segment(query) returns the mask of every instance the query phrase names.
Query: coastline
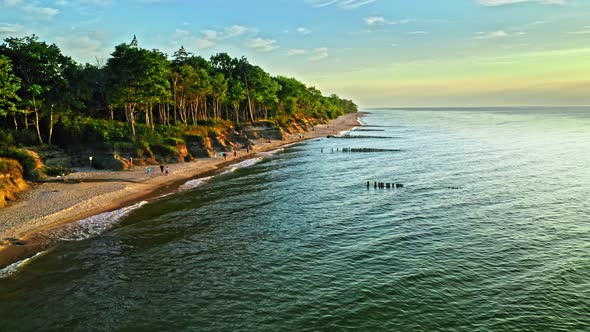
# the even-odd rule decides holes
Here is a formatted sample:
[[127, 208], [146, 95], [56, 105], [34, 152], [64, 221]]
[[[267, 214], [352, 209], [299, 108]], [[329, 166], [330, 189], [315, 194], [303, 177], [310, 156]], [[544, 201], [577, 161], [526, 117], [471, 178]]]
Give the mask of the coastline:
[[[106, 212], [117, 210], [144, 201], [148, 201], [172, 192], [188, 181], [216, 174], [226, 167], [249, 159], [258, 157], [260, 153], [275, 150], [284, 146], [310, 139], [325, 137], [360, 125], [358, 119], [362, 112], [344, 115], [325, 124], [315, 126], [314, 130], [296, 134], [289, 134], [286, 139], [269, 141], [257, 140], [250, 153], [240, 151], [237, 157], [219, 158], [206, 158], [186, 163], [170, 164], [170, 175], [158, 174], [158, 169], [152, 165], [152, 174], [146, 174], [147, 166], [138, 166], [132, 171], [107, 171], [88, 169], [82, 169], [66, 177], [69, 181], [74, 179], [75, 183], [55, 182], [38, 184], [19, 197], [18, 201], [0, 211], [0, 263], [0, 269], [46, 250], [57, 244], [60, 240], [47, 235], [51, 232], [77, 221]], [[5, 241], [1, 240], [6, 238], [12, 239]]]

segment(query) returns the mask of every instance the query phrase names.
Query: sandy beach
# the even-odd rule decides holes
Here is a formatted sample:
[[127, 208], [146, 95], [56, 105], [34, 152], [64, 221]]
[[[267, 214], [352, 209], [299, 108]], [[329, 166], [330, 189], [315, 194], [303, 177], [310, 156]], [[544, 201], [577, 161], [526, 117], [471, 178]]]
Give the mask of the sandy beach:
[[332, 135], [359, 125], [358, 118], [359, 114], [350, 114], [331, 121], [325, 125], [317, 125], [313, 131], [297, 134], [291, 134], [284, 140], [265, 141], [261, 140], [256, 141], [251, 152], [239, 151], [237, 157], [228, 156], [226, 161], [223, 157], [200, 159], [192, 162], [169, 165], [170, 175], [161, 174], [158, 165], [152, 166], [151, 174], [146, 174], [147, 166], [139, 166], [130, 171], [110, 171], [90, 169], [76, 169], [76, 172], [66, 176], [68, 182], [55, 182], [36, 184], [28, 191], [20, 195], [17, 201], [0, 211], [0, 268], [22, 259], [29, 257], [54, 245], [56, 240], [50, 238], [45, 234], [62, 226], [100, 213], [114, 210], [173, 191], [188, 180], [213, 174], [227, 166], [254, 157], [259, 153], [276, 149], [284, 145], [295, 143], [299, 141]]

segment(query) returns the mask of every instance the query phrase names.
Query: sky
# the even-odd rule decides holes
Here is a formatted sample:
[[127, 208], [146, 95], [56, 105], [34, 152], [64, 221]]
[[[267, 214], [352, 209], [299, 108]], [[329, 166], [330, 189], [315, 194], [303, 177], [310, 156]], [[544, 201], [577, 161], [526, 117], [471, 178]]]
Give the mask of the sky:
[[136, 34], [140, 47], [160, 50], [170, 55], [182, 46], [192, 53], [208, 58], [218, 52], [226, 52], [235, 57], [246, 56], [251, 63], [261, 66], [271, 74], [294, 77], [326, 94], [334, 93], [354, 101], [362, 107], [437, 107], [590, 105], [590, 0], [192, 0], [0, 0], [0, 39], [36, 34], [41, 40], [58, 45], [63, 53], [80, 62], [104, 64], [116, 45], [130, 42]]

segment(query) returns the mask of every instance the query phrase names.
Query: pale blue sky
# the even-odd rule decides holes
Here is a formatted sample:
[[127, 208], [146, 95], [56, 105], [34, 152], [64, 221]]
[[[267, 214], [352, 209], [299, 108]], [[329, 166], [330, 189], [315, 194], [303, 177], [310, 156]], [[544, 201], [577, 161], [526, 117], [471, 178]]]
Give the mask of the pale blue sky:
[[159, 49], [171, 55], [182, 44], [189, 50], [206, 58], [217, 52], [226, 52], [237, 57], [244, 55], [273, 74], [293, 76], [328, 93], [335, 93], [354, 100], [362, 106], [484, 106], [509, 105], [590, 105], [590, 0], [237, 0], [56, 0], [52, 1], [0, 0], [0, 38], [36, 33], [44, 41], [57, 44], [64, 53], [81, 62], [105, 61], [116, 44], [130, 41], [135, 33], [142, 47]]

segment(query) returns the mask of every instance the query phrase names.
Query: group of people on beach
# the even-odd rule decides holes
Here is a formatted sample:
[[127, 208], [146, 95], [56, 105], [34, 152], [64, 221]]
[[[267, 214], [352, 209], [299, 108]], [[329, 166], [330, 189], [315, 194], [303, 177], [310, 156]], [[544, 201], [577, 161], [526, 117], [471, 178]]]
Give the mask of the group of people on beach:
[[[167, 165], [165, 166], [162, 164], [161, 163], [159, 167], [161, 171], [162, 176], [163, 175], [169, 175], [170, 171], [169, 166]], [[148, 176], [151, 175], [152, 169], [149, 165], [146, 170], [146, 173]]]
[[[168, 165], [166, 165], [160, 164], [159, 167], [162, 175], [166, 175], [166, 176], [170, 174], [170, 169]], [[238, 157], [238, 152], [240, 149], [240, 147], [236, 145], [232, 147], [234, 159]], [[129, 165], [128, 169], [132, 171], [133, 163], [133, 159], [130, 155], [129, 160]], [[152, 168], [153, 167], [149, 166], [146, 169], [146, 173], [148, 176], [152, 174]], [[221, 152], [220, 155], [225, 159], [223, 160], [227, 160], [228, 156], [228, 152]], [[251, 151], [250, 145], [246, 146], [246, 152], [248, 155]], [[218, 156], [217, 152], [216, 151], [213, 156], [216, 160]]]
[[[232, 149], [234, 158], [237, 158], [238, 156], [238, 152], [240, 149], [241, 148], [237, 145], [234, 145]], [[225, 159], [223, 160], [227, 160], [228, 156], [228, 152], [221, 152], [220, 155]], [[246, 152], [248, 155], [251, 151], [250, 146], [246, 146]], [[214, 153], [214, 157], [216, 160], [218, 156], [216, 152]]]

